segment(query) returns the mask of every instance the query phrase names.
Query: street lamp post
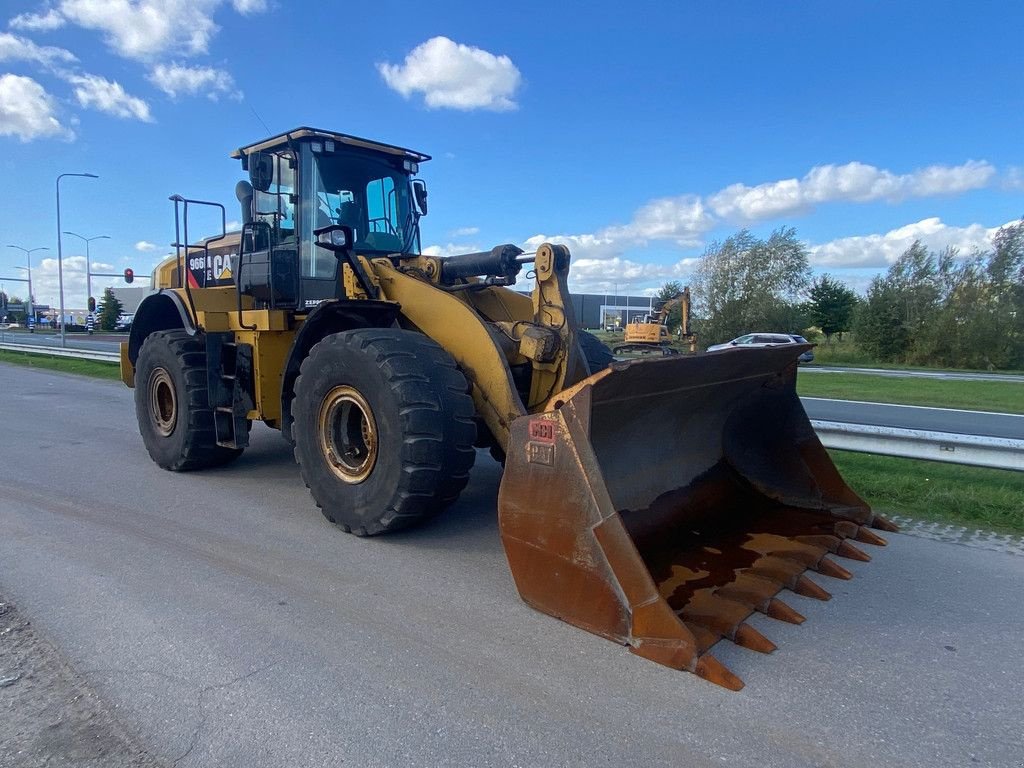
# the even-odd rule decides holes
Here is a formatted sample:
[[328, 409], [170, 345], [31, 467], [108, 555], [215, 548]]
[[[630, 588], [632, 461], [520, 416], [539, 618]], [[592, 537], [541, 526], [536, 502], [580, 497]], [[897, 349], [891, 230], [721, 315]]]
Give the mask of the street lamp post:
[[110, 239], [108, 235], [103, 235], [87, 238], [76, 233], [64, 230], [63, 234], [74, 236], [84, 241], [86, 245], [87, 271], [87, 299], [92, 298], [91, 285], [91, 265], [89, 243], [94, 240], [101, 239]]
[[24, 268], [18, 267], [27, 271], [28, 292], [27, 307], [27, 317], [32, 317], [34, 323], [33, 300], [31, 280], [31, 253], [35, 251], [44, 250], [49, 250], [48, 247], [39, 247], [28, 249], [15, 245], [9, 245], [6, 247], [17, 249], [22, 251], [26, 254], [27, 266]]
[[59, 175], [56, 179], [57, 228], [59, 294], [60, 316], [60, 328], [61, 346], [66, 347], [66, 339], [64, 297], [63, 287], [62, 264], [61, 218], [60, 209], [60, 181], [63, 177], [72, 176], [91, 178], [98, 178], [97, 175], [89, 173], [65, 173]]

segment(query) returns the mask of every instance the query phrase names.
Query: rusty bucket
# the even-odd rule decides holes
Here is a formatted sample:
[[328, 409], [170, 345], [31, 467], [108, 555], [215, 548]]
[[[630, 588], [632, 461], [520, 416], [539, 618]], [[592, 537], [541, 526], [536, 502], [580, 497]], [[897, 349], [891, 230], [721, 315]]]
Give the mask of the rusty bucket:
[[513, 576], [522, 598], [534, 608], [630, 647], [632, 652], [673, 668], [687, 670], [736, 691], [744, 684], [707, 651], [722, 638], [756, 651], [771, 652], [776, 646], [745, 621], [755, 610], [782, 621], [801, 623], [804, 617], [776, 596], [785, 588], [809, 597], [828, 599], [829, 593], [805, 574], [808, 569], [832, 578], [849, 579], [851, 573], [828, 555], [867, 561], [871, 558], [852, 541], [880, 545], [886, 542], [870, 529], [895, 530], [845, 484], [814, 432], [795, 390], [797, 357], [809, 347], [800, 345], [617, 363], [555, 397], [548, 411], [518, 419], [513, 425], [499, 497], [499, 527]]

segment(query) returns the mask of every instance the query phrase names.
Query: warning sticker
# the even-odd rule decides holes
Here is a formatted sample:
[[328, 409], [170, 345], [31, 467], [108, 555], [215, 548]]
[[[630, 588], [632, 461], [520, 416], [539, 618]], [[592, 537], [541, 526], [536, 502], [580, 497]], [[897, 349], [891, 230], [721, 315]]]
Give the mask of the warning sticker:
[[555, 443], [555, 425], [553, 421], [542, 419], [534, 419], [529, 422], [529, 439], [549, 443]]

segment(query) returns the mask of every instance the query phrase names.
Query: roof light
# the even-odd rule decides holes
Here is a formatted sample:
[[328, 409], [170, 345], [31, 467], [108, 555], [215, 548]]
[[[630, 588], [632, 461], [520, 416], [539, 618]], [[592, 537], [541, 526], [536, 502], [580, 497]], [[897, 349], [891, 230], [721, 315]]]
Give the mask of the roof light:
[[408, 159], [404, 159], [404, 169], [408, 172], [412, 174], [418, 174], [418, 163]]

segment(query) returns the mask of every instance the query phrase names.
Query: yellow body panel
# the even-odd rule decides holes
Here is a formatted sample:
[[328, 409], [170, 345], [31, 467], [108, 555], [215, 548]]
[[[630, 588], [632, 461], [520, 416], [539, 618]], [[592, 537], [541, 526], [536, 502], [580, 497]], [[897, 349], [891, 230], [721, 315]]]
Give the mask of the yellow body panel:
[[624, 335], [624, 343], [647, 343], [656, 344], [669, 341], [669, 335], [666, 327], [658, 323], [629, 323], [626, 327]]
[[281, 392], [282, 380], [288, 356], [295, 334], [291, 332], [259, 331], [236, 331], [236, 342], [250, 344], [253, 349], [253, 377], [255, 386], [254, 399], [257, 409], [248, 414], [249, 419], [262, 420], [274, 427], [279, 425], [281, 417]]
[[385, 298], [401, 304], [403, 317], [421, 331], [436, 341], [453, 356], [472, 383], [472, 396], [478, 412], [500, 444], [506, 446], [511, 422], [527, 412], [518, 395], [501, 351], [473, 309], [454, 294], [440, 291], [421, 279], [400, 272], [386, 259], [375, 259], [372, 264]]

